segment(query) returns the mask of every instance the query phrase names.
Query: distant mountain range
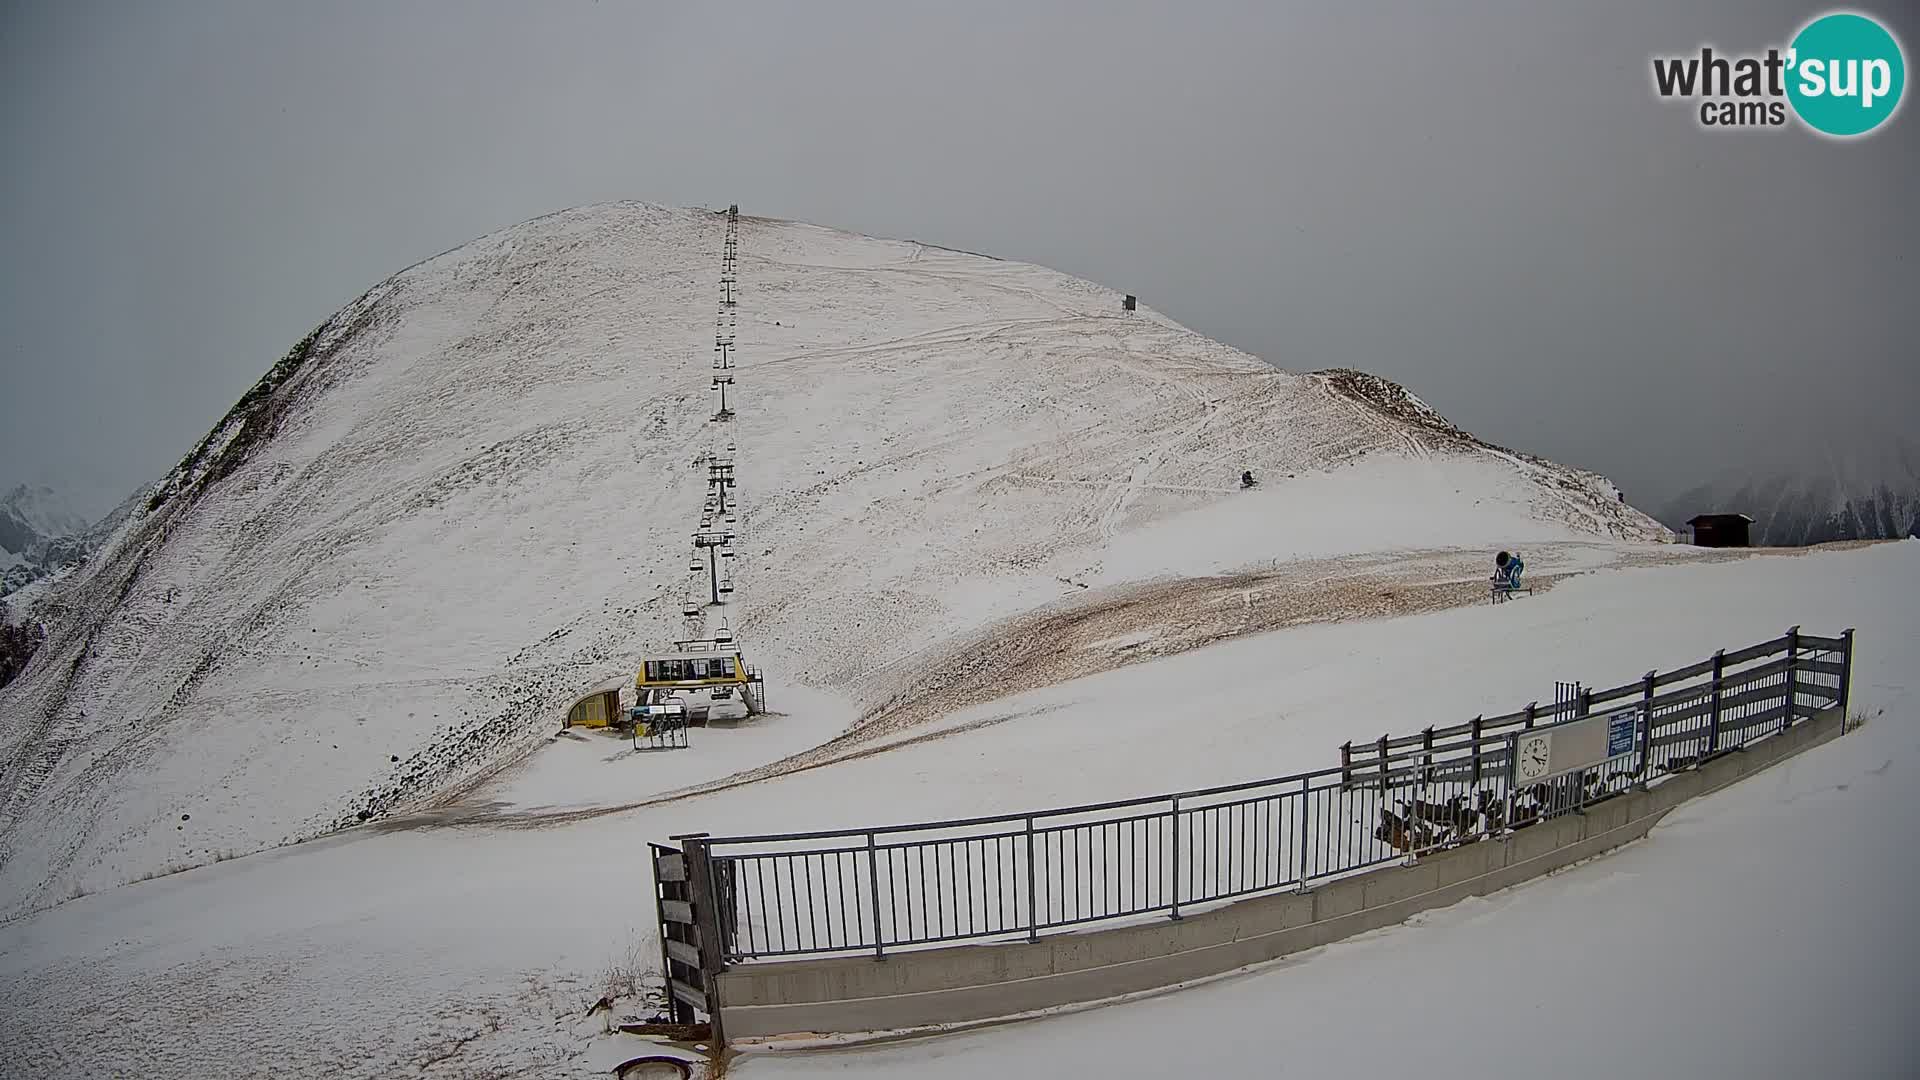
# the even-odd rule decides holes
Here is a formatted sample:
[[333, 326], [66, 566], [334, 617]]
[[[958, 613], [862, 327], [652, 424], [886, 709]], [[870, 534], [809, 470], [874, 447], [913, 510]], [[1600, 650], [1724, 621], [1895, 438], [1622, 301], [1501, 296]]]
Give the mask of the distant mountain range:
[[1765, 546], [1800, 546], [1842, 540], [1903, 538], [1920, 535], [1920, 446], [1897, 438], [1876, 445], [1867, 451], [1843, 454], [1827, 448], [1787, 465], [1735, 473], [1692, 489], [1670, 501], [1660, 516], [1665, 525], [1684, 530], [1689, 519], [1702, 513], [1742, 513], [1753, 519], [1752, 543]]
[[0, 596], [5, 596], [33, 582], [81, 562], [113, 533], [146, 494], [144, 490], [122, 503], [100, 521], [92, 523], [72, 509], [59, 494], [49, 487], [22, 484], [0, 496]]

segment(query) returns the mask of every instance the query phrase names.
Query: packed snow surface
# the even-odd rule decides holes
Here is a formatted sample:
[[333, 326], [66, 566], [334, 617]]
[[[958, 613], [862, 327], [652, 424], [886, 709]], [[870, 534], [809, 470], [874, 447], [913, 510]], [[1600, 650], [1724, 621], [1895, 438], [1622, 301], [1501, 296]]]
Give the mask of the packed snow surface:
[[[1690, 565], [1591, 570], [1531, 599], [1382, 620], [1326, 623], [1247, 637], [1004, 699], [999, 724], [698, 797], [547, 827], [365, 829], [97, 894], [0, 926], [0, 996], [10, 1068], [27, 1077], [108, 1075], [131, 1059], [149, 1076], [598, 1076], [649, 1044], [603, 1035], [586, 1006], [656, 953], [643, 842], [682, 832], [834, 827], [1036, 808], [1273, 775], [1330, 763], [1340, 740], [1505, 710], [1570, 677], [1605, 686], [1802, 625], [1811, 633], [1858, 627], [1854, 707], [1870, 719], [1860, 731], [1676, 812], [1644, 842], [1538, 883], [1475, 901], [1239, 979], [1137, 1003], [922, 1043], [821, 1056], [746, 1055], [735, 1075], [1267, 1076], [1342, 1072], [1363, 1054], [1371, 1071], [1483, 1077], [1551, 1062], [1554, 1075], [1617, 1077], [1624, 1061], [1657, 1076], [1910, 1076], [1916, 1056], [1909, 1004], [1920, 990], [1909, 899], [1920, 878], [1910, 838], [1920, 823], [1920, 693], [1920, 542]], [[621, 764], [637, 789], [665, 787], [678, 759], [662, 754], [603, 763], [622, 744], [602, 738], [604, 750], [572, 761], [584, 774]]]
[[1910, 793], [1920, 778], [1919, 698], [1904, 688], [1896, 707], [1838, 743], [1670, 813], [1646, 841], [1538, 881], [1413, 917], [1404, 924], [1179, 991], [1054, 1017], [908, 1043], [826, 1053], [750, 1054], [729, 1073], [750, 1080], [882, 1077], [1202, 1076], [1228, 1078], [1341, 1075], [1363, 1056], [1366, 1074], [1459, 1079], [1535, 1074], [1600, 1080], [1631, 1074], [1695, 1078], [1908, 1078], [1920, 1071], [1920, 1036], [1912, 1028], [1914, 1002], [1920, 999], [1920, 937], [1912, 930], [1911, 898], [1920, 886], [1920, 860], [1902, 852], [1902, 834], [1920, 824]]

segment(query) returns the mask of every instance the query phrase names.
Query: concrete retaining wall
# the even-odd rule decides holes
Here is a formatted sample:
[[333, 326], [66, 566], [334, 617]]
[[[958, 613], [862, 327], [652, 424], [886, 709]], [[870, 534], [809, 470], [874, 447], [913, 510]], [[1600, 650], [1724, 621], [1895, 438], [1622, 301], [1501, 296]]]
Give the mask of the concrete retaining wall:
[[1841, 734], [1842, 708], [1819, 712], [1789, 731], [1708, 763], [1695, 771], [1670, 776], [1648, 791], [1621, 795], [1586, 810], [1518, 830], [1503, 840], [1479, 842], [1314, 887], [1306, 893], [1284, 893], [1248, 899], [1172, 920], [1052, 936], [1033, 942], [975, 944], [893, 953], [881, 960], [865, 956], [740, 964], [718, 977], [723, 1023], [729, 1038], [798, 1033], [854, 1033], [984, 1021], [1160, 988], [1274, 959], [1403, 921], [1418, 912], [1497, 891], [1645, 836], [1668, 810]]

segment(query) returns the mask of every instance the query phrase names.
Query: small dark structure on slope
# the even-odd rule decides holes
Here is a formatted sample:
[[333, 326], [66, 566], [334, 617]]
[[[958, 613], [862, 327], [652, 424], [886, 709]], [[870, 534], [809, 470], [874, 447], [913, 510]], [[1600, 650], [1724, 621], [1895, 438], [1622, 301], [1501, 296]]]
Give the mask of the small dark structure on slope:
[[1750, 547], [1750, 527], [1754, 520], [1743, 514], [1731, 513], [1697, 515], [1689, 521], [1695, 546], [1708, 547]]
[[1124, 296], [1123, 303], [1123, 310], [1128, 311], [1136, 311], [1136, 296], [1129, 294]]

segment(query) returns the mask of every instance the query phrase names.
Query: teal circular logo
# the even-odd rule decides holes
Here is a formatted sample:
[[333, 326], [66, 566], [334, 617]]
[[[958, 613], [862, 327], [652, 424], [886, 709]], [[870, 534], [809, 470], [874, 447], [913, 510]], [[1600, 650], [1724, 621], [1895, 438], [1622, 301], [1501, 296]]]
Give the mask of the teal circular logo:
[[1803, 28], [1790, 44], [1787, 96], [1800, 119], [1818, 132], [1846, 138], [1867, 133], [1886, 121], [1898, 107], [1904, 87], [1904, 60], [1899, 45], [1890, 32], [1873, 19], [1853, 13], [1833, 13], [1818, 18]]

